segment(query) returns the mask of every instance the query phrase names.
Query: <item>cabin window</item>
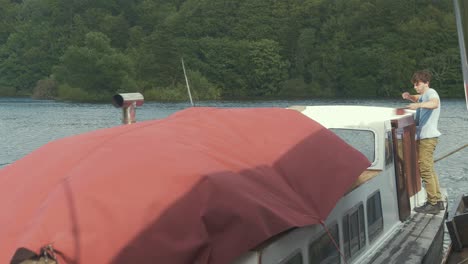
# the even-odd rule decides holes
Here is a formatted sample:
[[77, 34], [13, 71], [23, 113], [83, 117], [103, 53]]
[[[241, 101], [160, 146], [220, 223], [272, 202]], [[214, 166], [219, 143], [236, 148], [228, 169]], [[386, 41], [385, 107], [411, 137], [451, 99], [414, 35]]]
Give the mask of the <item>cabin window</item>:
[[347, 143], [352, 146], [366, 156], [369, 161], [373, 163], [375, 159], [375, 136], [373, 132], [368, 130], [347, 129], [335, 128], [331, 128], [330, 130], [340, 137], [343, 140]]
[[383, 230], [383, 220], [381, 200], [380, 191], [378, 191], [368, 198], [367, 203], [367, 216], [368, 232], [369, 240], [370, 242], [374, 240]]
[[365, 231], [365, 226], [364, 211], [363, 204], [361, 203], [350, 211], [348, 214], [343, 217], [343, 231], [344, 249], [344, 253], [347, 260], [353, 257], [365, 247], [366, 240]]
[[[335, 246], [328, 233], [324, 233], [317, 239], [312, 242], [309, 247], [309, 264], [333, 264], [340, 263], [340, 255], [338, 250]], [[329, 227], [327, 227], [336, 244], [339, 245], [338, 224], [334, 224]]]
[[296, 253], [283, 262], [280, 263], [282, 264], [301, 264], [303, 263], [302, 254], [301, 252], [298, 252]]

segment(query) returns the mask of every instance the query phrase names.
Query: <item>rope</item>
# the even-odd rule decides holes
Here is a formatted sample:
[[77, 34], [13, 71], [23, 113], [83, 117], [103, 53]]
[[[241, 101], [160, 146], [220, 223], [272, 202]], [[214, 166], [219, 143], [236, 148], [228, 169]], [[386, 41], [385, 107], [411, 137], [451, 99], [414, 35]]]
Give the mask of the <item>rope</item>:
[[56, 256], [55, 251], [52, 246], [52, 244], [48, 244], [50, 245], [45, 246], [41, 249], [43, 257], [44, 257], [46, 263], [48, 263], [49, 259], [50, 258], [58, 264], [58, 261]]
[[343, 259], [344, 263], [344, 264], [348, 264], [345, 257], [343, 253], [340, 249], [339, 246], [333, 237], [329, 230], [326, 226], [323, 220], [320, 220], [320, 223], [324, 228], [329, 237], [336, 249], [340, 254]]
[[468, 144], [465, 144], [465, 145], [458, 148], [439, 158], [434, 161], [435, 162], [437, 162], [447, 157], [452, 155], [457, 152], [467, 147], [468, 147]]

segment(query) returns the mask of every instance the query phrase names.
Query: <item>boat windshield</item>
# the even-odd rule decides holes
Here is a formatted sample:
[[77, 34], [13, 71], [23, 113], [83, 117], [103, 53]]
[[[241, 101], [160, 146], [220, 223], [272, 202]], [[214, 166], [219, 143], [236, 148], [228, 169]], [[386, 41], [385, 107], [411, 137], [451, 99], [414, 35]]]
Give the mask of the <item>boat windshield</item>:
[[331, 128], [329, 129], [337, 135], [347, 143], [352, 146], [366, 156], [369, 161], [373, 163], [375, 159], [375, 137], [373, 132], [369, 130], [350, 129], [336, 128]]

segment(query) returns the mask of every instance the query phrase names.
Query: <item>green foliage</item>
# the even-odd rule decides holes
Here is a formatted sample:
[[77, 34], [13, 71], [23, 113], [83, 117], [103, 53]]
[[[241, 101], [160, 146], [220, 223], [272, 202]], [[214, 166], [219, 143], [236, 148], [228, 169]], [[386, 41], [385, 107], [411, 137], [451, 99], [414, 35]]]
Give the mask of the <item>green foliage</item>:
[[143, 38], [137, 47], [129, 51], [129, 56], [133, 58], [137, 78], [151, 83], [155, 86], [162, 87], [160, 86], [171, 87], [179, 83], [183, 82], [183, 77], [180, 56], [178, 56], [177, 44], [175, 39], [171, 38], [168, 32], [164, 31], [164, 29], [159, 29], [147, 37]]
[[105, 93], [99, 92], [92, 92], [85, 90], [81, 88], [73, 87], [67, 84], [62, 84], [58, 86], [57, 98], [61, 100], [69, 101], [90, 102], [99, 102], [108, 101], [114, 94], [103, 92]]
[[54, 51], [60, 50], [60, 48], [50, 44], [48, 38], [53, 39], [57, 34], [46, 22], [39, 25], [35, 24], [25, 24], [17, 26], [16, 32], [10, 34], [5, 44], [0, 47], [0, 83], [5, 85], [14, 87], [18, 90], [31, 90], [37, 81], [50, 75], [51, 67], [57, 62], [58, 58]]
[[[431, 84], [443, 97], [462, 97], [463, 93], [455, 19], [450, 1], [383, 0], [284, 0], [280, 1], [262, 0], [253, 1], [239, 0], [50, 0], [18, 1], [0, 0], [0, 95], [30, 95], [71, 100], [94, 100], [119, 92], [141, 91], [150, 100], [188, 100], [180, 58], [185, 60], [194, 98], [198, 100], [245, 98], [328, 97], [396, 97], [404, 90], [411, 90], [410, 77], [415, 70], [428, 69], [435, 75]], [[49, 77], [58, 82], [54, 87]]]
[[0, 0], [0, 45], [3, 45], [6, 41], [7, 40], [9, 35], [14, 31], [14, 22], [15, 6], [11, 1], [7, 0]]
[[92, 94], [96, 94], [100, 92], [111, 94], [121, 90], [133, 91], [137, 90], [135, 82], [132, 77], [133, 73], [132, 63], [128, 57], [110, 46], [110, 39], [102, 33], [98, 32], [91, 32], [86, 35], [85, 45], [82, 47], [70, 46], [60, 60], [60, 64], [54, 69], [54, 75], [59, 82]]
[[58, 85], [56, 81], [52, 79], [48, 78], [50, 79], [39, 80], [34, 88], [32, 96], [32, 98], [39, 99], [55, 99], [57, 95], [58, 91]]
[[11, 97], [16, 96], [16, 89], [13, 87], [8, 87], [0, 86], [0, 97]]
[[145, 100], [170, 101], [178, 101], [189, 100], [186, 87], [180, 84], [176, 86], [170, 87], [157, 88], [153, 88], [145, 90], [143, 94], [145, 99]]
[[221, 89], [211, 82], [204, 76], [198, 71], [190, 71], [186, 74], [189, 81], [190, 90], [193, 98], [193, 100], [199, 101], [200, 100], [216, 100], [221, 99]]
[[249, 91], [249, 96], [262, 96], [266, 95], [269, 96], [277, 94], [279, 90], [279, 83], [287, 79], [287, 72], [288, 62], [283, 59], [279, 53], [280, 48], [277, 42], [271, 40], [263, 39], [248, 44], [246, 52], [246, 64], [244, 68], [248, 85], [251, 89]]
[[209, 37], [205, 38], [202, 38], [192, 44], [197, 46], [192, 58], [187, 59], [187, 65], [190, 69], [194, 68], [205, 74], [206, 78], [217, 85], [221, 86], [223, 90], [223, 96], [234, 97], [241, 97], [246, 95], [248, 90], [247, 81], [243, 76], [244, 72], [243, 66], [246, 65], [246, 59], [245, 52], [248, 41], [236, 41], [226, 38], [214, 38]]
[[237, 41], [227, 38], [203, 38], [198, 41], [198, 51], [195, 55], [197, 56], [195, 60], [192, 59], [192, 64], [201, 72], [205, 72], [208, 79], [223, 87], [223, 96], [232, 97], [252, 97], [268, 95], [275, 95], [279, 90], [279, 83], [287, 78], [287, 69], [288, 63], [283, 59], [279, 53], [280, 49], [277, 42], [270, 40], [246, 41], [247, 40]]
[[[212, 83], [198, 71], [187, 71], [187, 77], [189, 81], [190, 90], [192, 97], [193, 101], [208, 100], [216, 100], [221, 99], [221, 89]], [[163, 87], [155, 87], [145, 90], [143, 94], [144, 94], [145, 100], [170, 101], [189, 101], [189, 97], [187, 87], [185, 83], [179, 83], [175, 86]]]

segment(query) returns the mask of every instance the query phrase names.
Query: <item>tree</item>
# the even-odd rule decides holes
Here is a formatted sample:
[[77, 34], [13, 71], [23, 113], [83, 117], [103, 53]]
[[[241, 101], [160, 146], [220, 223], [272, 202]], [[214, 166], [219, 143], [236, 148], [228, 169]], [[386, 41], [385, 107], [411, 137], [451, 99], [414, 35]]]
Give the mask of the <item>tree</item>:
[[86, 34], [85, 45], [81, 47], [71, 45], [60, 59], [60, 64], [54, 70], [54, 75], [60, 84], [66, 84], [72, 87], [79, 88], [92, 94], [104, 93], [111, 94], [121, 91], [137, 91], [136, 83], [133, 78], [134, 75], [131, 61], [128, 57], [110, 46], [110, 40], [105, 34], [98, 32], [91, 32]]
[[255, 97], [269, 95], [267, 96], [276, 95], [279, 91], [280, 86], [279, 83], [287, 79], [287, 72], [288, 62], [283, 59], [279, 53], [280, 47], [278, 43], [272, 40], [264, 39], [258, 41], [250, 42], [245, 53], [247, 63], [242, 67], [244, 70], [244, 76], [246, 79], [249, 90], [248, 95]]
[[3, 45], [6, 41], [9, 35], [13, 32], [14, 26], [14, 17], [16, 4], [15, 6], [11, 1], [5, 0], [0, 0], [0, 45]]
[[37, 81], [50, 75], [52, 66], [58, 61], [58, 57], [60, 53], [60, 47], [56, 46], [49, 42], [49, 39], [53, 39], [57, 36], [57, 32], [49, 24], [45, 22], [41, 24], [24, 24], [16, 27], [16, 32], [9, 35], [7, 42], [0, 48], [0, 78], [2, 84], [6, 86], [13, 87], [20, 91], [31, 91]]

